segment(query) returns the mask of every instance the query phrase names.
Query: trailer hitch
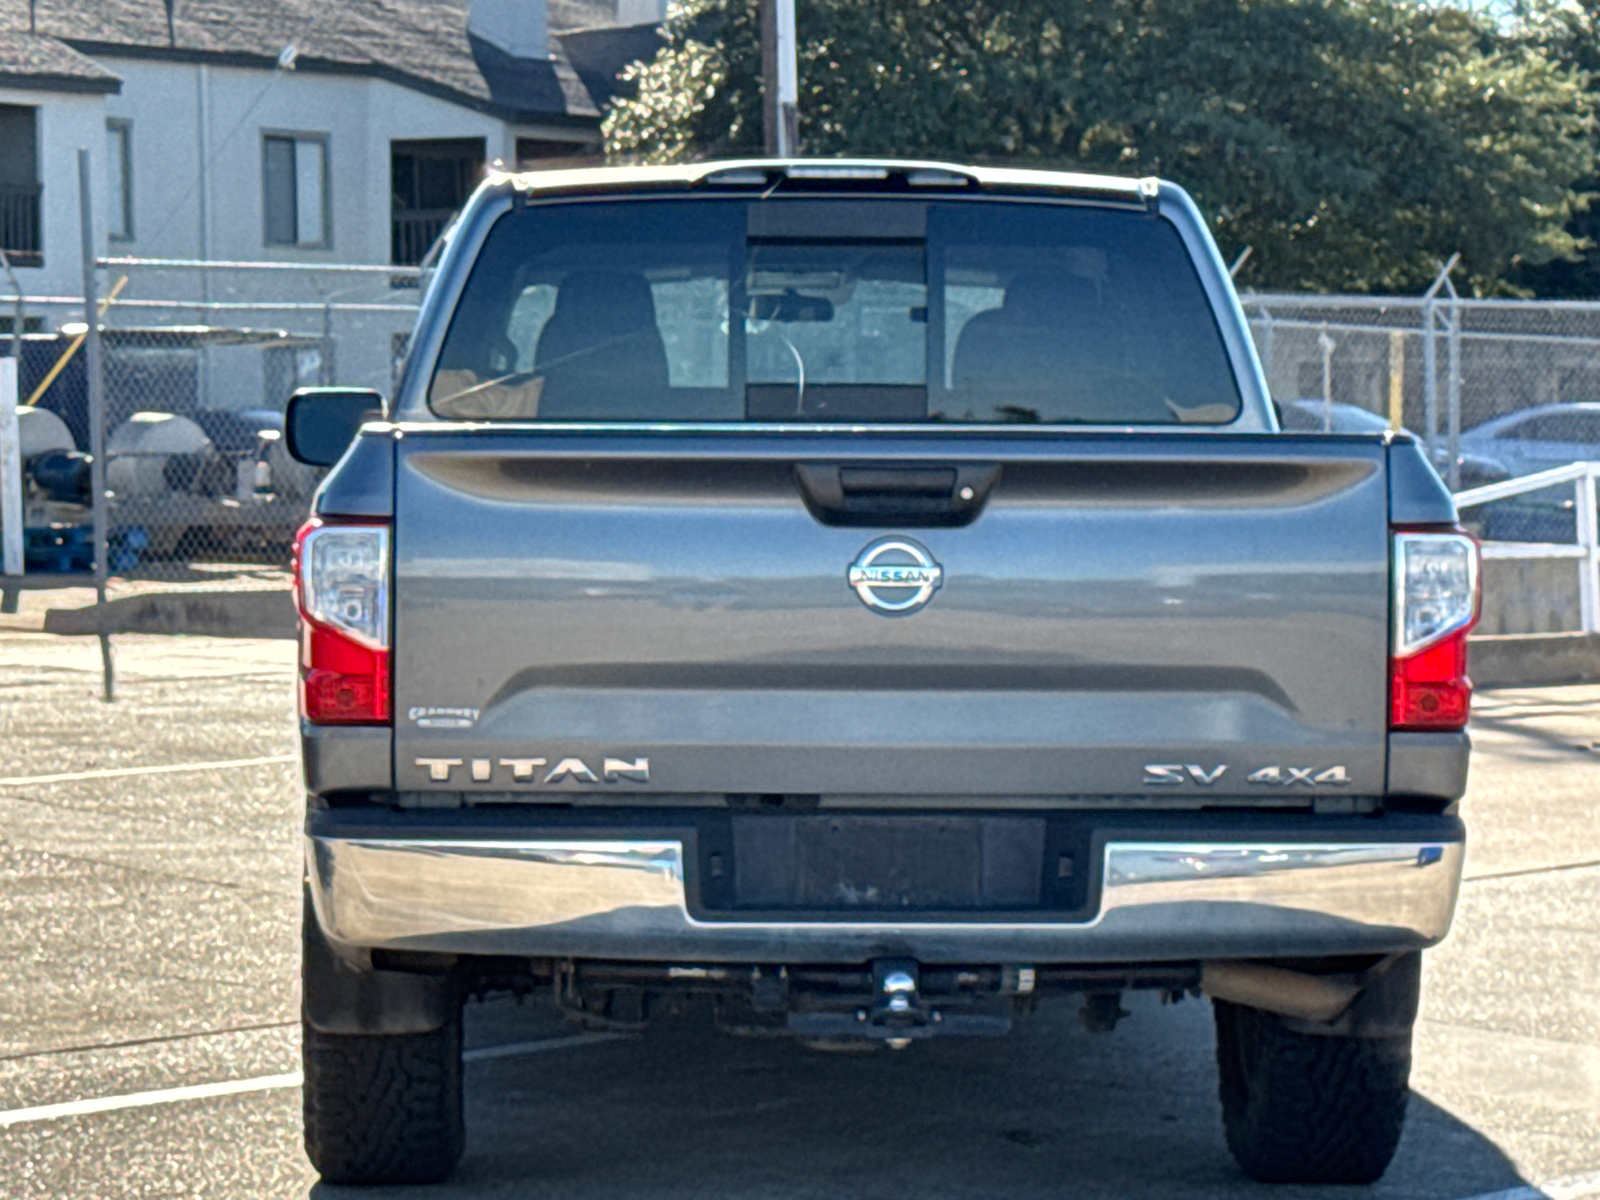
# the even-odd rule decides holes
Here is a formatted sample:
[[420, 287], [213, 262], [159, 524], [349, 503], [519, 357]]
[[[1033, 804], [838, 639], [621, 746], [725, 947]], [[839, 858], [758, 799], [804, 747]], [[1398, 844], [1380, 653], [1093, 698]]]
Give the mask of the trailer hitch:
[[921, 992], [919, 965], [912, 959], [878, 959], [872, 963], [873, 998], [871, 1004], [855, 1007], [853, 1011], [791, 1011], [786, 1018], [790, 1032], [809, 1038], [860, 1038], [882, 1042], [898, 1050], [914, 1041], [939, 1036], [1004, 1036], [1011, 1028], [1010, 1016], [934, 1007]]

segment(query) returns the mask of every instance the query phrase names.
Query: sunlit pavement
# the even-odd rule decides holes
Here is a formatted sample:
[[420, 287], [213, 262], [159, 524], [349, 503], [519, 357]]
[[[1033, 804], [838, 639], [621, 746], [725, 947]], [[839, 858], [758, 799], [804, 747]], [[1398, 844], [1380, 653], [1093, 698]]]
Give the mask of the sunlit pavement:
[[[8, 1196], [379, 1196], [318, 1187], [299, 1147], [296, 999], [299, 817], [289, 642], [120, 637], [120, 700], [101, 703], [96, 644], [0, 629], [0, 1194]], [[390, 1195], [625, 1197], [1319, 1196], [1317, 1189], [1265, 1189], [1240, 1178], [1221, 1143], [1206, 1004], [1127, 1000], [1132, 1016], [1111, 1036], [1084, 1033], [1069, 1002], [1043, 1008], [1011, 1038], [845, 1056], [718, 1037], [693, 1020], [636, 1038], [577, 1037], [542, 1008], [497, 1004], [469, 1010], [468, 1157], [451, 1185]], [[1480, 698], [1472, 788], [1465, 807], [1473, 841], [1455, 931], [1429, 958], [1411, 1118], [1397, 1161], [1372, 1196], [1459, 1198], [1498, 1194], [1600, 1195], [1600, 686], [1493, 692]]]

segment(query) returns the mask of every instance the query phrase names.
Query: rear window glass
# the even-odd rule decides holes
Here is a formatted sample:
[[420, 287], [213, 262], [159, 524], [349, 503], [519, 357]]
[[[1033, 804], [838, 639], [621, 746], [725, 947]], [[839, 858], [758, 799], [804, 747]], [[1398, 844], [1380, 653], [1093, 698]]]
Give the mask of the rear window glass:
[[1241, 400], [1218, 328], [1185, 248], [1171, 223], [1147, 213], [1001, 201], [661, 199], [533, 205], [500, 218], [485, 242], [451, 322], [429, 391], [433, 412], [455, 419], [1166, 424], [1231, 422]]

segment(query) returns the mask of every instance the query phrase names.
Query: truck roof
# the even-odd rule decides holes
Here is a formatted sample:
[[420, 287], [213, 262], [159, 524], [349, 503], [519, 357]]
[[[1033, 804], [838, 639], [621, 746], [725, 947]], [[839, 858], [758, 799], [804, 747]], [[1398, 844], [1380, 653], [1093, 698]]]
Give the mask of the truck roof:
[[1133, 203], [1156, 201], [1162, 182], [1153, 178], [1135, 178], [1041, 169], [985, 166], [934, 161], [869, 158], [738, 158], [673, 165], [632, 165], [518, 172], [490, 171], [487, 182], [490, 188], [505, 187], [524, 193], [576, 192], [689, 188], [704, 184], [759, 187], [769, 185], [775, 177], [819, 183], [903, 179], [911, 189], [977, 188], [982, 190], [1068, 193]]

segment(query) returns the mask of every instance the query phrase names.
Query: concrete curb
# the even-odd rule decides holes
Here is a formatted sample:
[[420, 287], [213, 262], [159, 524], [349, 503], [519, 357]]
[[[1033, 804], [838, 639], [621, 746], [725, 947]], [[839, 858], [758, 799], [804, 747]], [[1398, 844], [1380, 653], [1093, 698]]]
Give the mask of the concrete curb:
[[1468, 673], [1476, 686], [1484, 688], [1532, 686], [1600, 682], [1600, 634], [1575, 633], [1491, 635], [1469, 639]]
[[[160, 592], [109, 601], [105, 608], [108, 633], [184, 634], [229, 637], [288, 638], [296, 637], [296, 616], [289, 591], [276, 589], [215, 592]], [[44, 615], [43, 632], [66, 635], [92, 635], [99, 632], [96, 611], [93, 607], [51, 610]]]

